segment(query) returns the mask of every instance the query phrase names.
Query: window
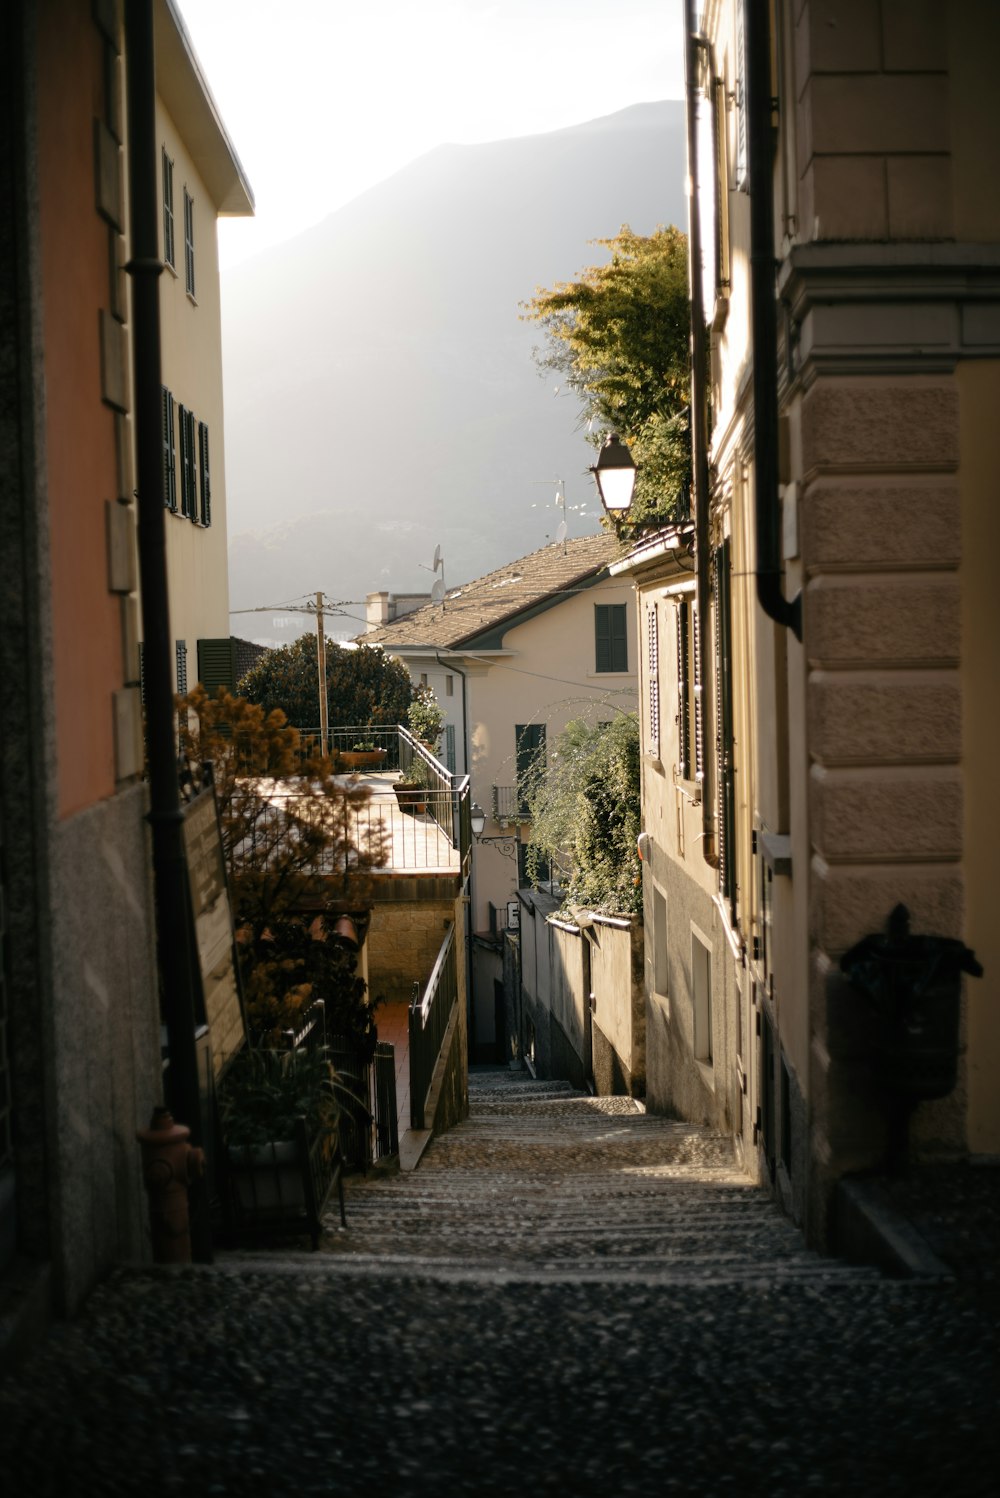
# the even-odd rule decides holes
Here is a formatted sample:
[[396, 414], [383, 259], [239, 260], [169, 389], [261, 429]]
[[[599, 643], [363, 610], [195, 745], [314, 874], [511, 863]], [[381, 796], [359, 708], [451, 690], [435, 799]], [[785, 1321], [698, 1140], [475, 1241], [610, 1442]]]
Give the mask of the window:
[[445, 678], [445, 695], [450, 697], [454, 695], [454, 676], [448, 673]]
[[193, 297], [195, 293], [193, 206], [193, 200], [185, 186], [184, 193], [184, 224], [185, 246], [185, 280], [187, 292]]
[[624, 672], [628, 670], [627, 654], [626, 605], [595, 605], [596, 667], [596, 672]]
[[521, 817], [529, 815], [528, 799], [535, 780], [546, 768], [546, 724], [535, 724], [515, 726], [516, 770], [518, 812]]
[[197, 520], [197, 501], [195, 455], [195, 422], [193, 413], [182, 405], [179, 408], [180, 440], [181, 498], [180, 514], [193, 520]]
[[658, 615], [655, 604], [648, 609], [646, 614], [648, 691], [647, 695], [648, 733], [647, 746], [650, 753], [659, 757], [660, 720]]
[[172, 511], [177, 511], [174, 417], [175, 402], [169, 390], [162, 386], [162, 413], [164, 500], [165, 507]]
[[200, 477], [201, 509], [200, 523], [206, 527], [211, 526], [211, 490], [209, 444], [209, 433], [207, 425], [201, 421], [198, 426], [198, 446]]
[[163, 219], [164, 262], [173, 268], [175, 263], [174, 209], [173, 204], [173, 162], [163, 147], [161, 154], [162, 160]]
[[736, 7], [735, 67], [736, 71], [736, 145], [735, 160], [736, 178], [735, 185], [738, 190], [745, 191], [749, 190], [749, 177], [747, 129], [747, 92], [746, 88], [747, 68], [745, 30], [745, 0], [737, 0]]
[[693, 1044], [695, 1059], [709, 1066], [712, 1062], [712, 998], [711, 947], [701, 935], [692, 926], [691, 937], [691, 953], [693, 1016]]
[[187, 668], [187, 649], [185, 640], [175, 640], [176, 669], [176, 690], [179, 695], [184, 695], [188, 691]]
[[455, 725], [447, 723], [444, 727], [444, 762], [451, 773], [456, 773]]

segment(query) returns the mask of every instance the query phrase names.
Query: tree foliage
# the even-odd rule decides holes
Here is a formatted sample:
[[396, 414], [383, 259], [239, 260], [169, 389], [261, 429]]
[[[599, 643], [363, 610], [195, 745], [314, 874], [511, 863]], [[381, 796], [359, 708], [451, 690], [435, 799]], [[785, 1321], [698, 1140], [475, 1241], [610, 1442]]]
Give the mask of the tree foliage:
[[356, 970], [356, 957], [330, 938], [333, 920], [341, 913], [363, 909], [370, 899], [370, 872], [385, 862], [384, 836], [377, 821], [365, 815], [370, 792], [362, 785], [335, 779], [330, 758], [305, 753], [299, 735], [278, 709], [270, 711], [221, 690], [211, 698], [201, 686], [179, 702], [181, 753], [193, 767], [210, 761], [238, 938], [237, 948], [252, 1034], [256, 1044], [276, 1044], [285, 1029], [297, 1029], [304, 1010], [315, 997], [325, 1000], [328, 1031], [348, 1034], [373, 1050], [375, 1037], [373, 1010]]
[[547, 859], [554, 873], [557, 869], [569, 901], [608, 913], [635, 913], [641, 910], [641, 890], [637, 840], [640, 829], [640, 757], [638, 716], [621, 714], [610, 724], [595, 728], [578, 719], [569, 723], [557, 741], [549, 762], [538, 772], [527, 793], [532, 829], [528, 866], [533, 878], [540, 862]]
[[689, 411], [689, 311], [686, 236], [675, 227], [659, 227], [652, 236], [639, 236], [624, 226], [615, 238], [592, 241], [611, 253], [608, 263], [584, 268], [575, 281], [559, 283], [523, 304], [523, 316], [543, 328], [547, 346], [535, 352], [540, 369], [559, 373], [581, 402], [581, 424], [590, 424], [590, 440], [598, 447], [607, 431], [615, 431], [629, 447], [639, 467], [634, 501], [624, 534], [679, 518], [685, 511], [690, 470]]
[[[330, 727], [405, 723], [414, 692], [405, 666], [377, 645], [362, 645], [348, 650], [330, 641], [326, 648], [328, 714]], [[250, 702], [260, 706], [268, 713], [280, 708], [290, 725], [302, 729], [315, 729], [319, 723], [319, 698], [316, 634], [305, 634], [290, 645], [266, 652], [238, 683], [238, 691]]]

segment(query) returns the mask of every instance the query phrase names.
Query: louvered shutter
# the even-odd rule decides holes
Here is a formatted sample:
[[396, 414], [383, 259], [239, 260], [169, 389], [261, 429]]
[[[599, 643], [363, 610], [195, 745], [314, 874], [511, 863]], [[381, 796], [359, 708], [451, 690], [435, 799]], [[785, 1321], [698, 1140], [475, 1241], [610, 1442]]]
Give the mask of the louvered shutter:
[[188, 692], [187, 669], [187, 648], [185, 640], [175, 640], [176, 673], [176, 688], [178, 695], [184, 696]]
[[234, 644], [230, 637], [210, 639], [200, 639], [197, 643], [198, 680], [210, 696], [215, 696], [220, 686], [225, 688], [232, 694], [235, 690], [236, 667]]
[[648, 731], [650, 752], [655, 755], [659, 754], [660, 721], [658, 617], [655, 603], [647, 612], [647, 658], [648, 680]]
[[199, 460], [200, 476], [201, 502], [201, 524], [206, 527], [211, 526], [211, 487], [210, 468], [209, 431], [206, 423], [200, 422], [198, 429]]
[[691, 779], [690, 730], [689, 626], [690, 609], [687, 602], [680, 602], [677, 613], [677, 675], [678, 709], [677, 717], [679, 773], [683, 779]]
[[164, 484], [164, 506], [174, 512], [177, 508], [175, 448], [174, 417], [174, 400], [169, 390], [165, 387], [161, 387], [162, 396], [163, 460]]
[[181, 515], [191, 519], [196, 519], [195, 468], [193, 435], [194, 431], [194, 414], [182, 405], [179, 409], [180, 429], [181, 485]]
[[704, 733], [703, 684], [701, 678], [701, 662], [700, 639], [701, 627], [698, 610], [695, 606], [691, 611], [694, 710], [695, 766], [695, 778], [701, 783], [704, 779]]
[[736, 185], [738, 190], [747, 191], [749, 184], [748, 147], [747, 138], [747, 78], [744, 0], [736, 0], [736, 12], [735, 17], [736, 33], [735, 42], [736, 54], [735, 63], [737, 80], [736, 97]]

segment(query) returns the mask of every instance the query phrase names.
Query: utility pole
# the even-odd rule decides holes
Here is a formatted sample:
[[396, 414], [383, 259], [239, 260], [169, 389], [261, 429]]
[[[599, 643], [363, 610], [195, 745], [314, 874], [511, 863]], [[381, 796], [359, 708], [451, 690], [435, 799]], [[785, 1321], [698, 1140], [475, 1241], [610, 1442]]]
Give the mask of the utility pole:
[[322, 591], [317, 591], [315, 595], [319, 700], [321, 742], [323, 755], [329, 752], [328, 706], [327, 691], [326, 656], [324, 630], [323, 595]]

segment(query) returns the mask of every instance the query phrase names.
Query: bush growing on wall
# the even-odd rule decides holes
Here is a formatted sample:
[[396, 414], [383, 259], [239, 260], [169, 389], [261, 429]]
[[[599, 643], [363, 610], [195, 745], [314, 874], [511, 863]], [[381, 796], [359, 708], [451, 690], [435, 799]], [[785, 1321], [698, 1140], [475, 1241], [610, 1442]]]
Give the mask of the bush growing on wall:
[[571, 722], [557, 740], [549, 764], [539, 772], [527, 794], [532, 826], [527, 872], [534, 878], [546, 859], [564, 887], [569, 902], [608, 913], [637, 914], [642, 908], [641, 874], [636, 842], [640, 829], [640, 761], [638, 717], [633, 714], [621, 714], [605, 727], [590, 727], [579, 719]]

